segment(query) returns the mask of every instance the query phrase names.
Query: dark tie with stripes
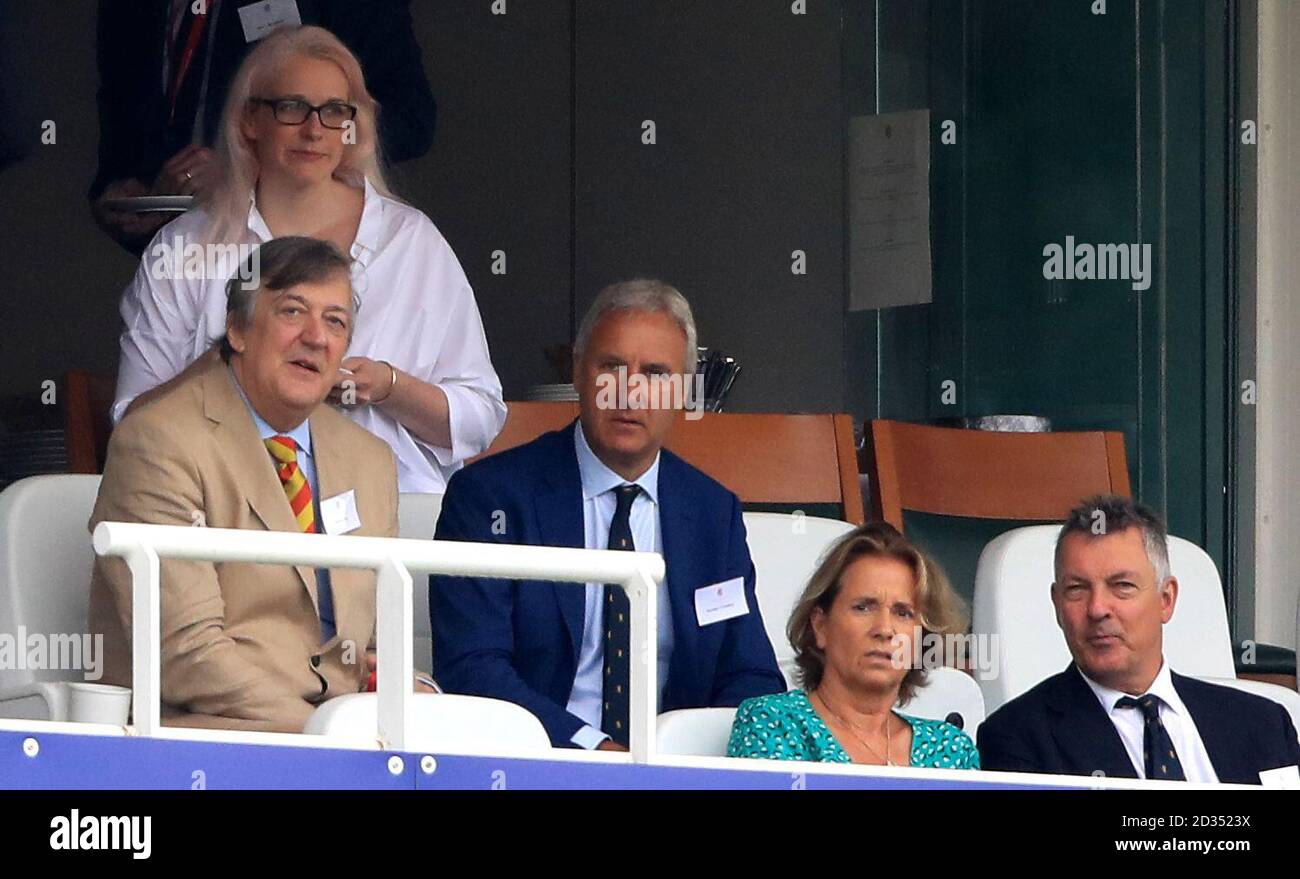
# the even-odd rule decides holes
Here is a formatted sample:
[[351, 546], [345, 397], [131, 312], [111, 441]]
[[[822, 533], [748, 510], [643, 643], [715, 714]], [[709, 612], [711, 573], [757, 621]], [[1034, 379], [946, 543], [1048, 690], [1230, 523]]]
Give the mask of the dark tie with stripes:
[[1170, 737], [1159, 716], [1159, 698], [1148, 693], [1140, 698], [1125, 696], [1116, 702], [1117, 707], [1136, 708], [1142, 712], [1144, 719], [1144, 766], [1146, 779], [1186, 781], [1184, 771]]
[[[629, 741], [630, 689], [630, 604], [625, 590], [617, 584], [605, 584], [605, 620], [602, 729], [616, 743], [627, 746]], [[616, 490], [617, 506], [609, 529], [608, 549], [632, 551], [636, 550], [630, 524], [630, 512], [634, 501], [641, 490], [638, 485], [621, 485]]]

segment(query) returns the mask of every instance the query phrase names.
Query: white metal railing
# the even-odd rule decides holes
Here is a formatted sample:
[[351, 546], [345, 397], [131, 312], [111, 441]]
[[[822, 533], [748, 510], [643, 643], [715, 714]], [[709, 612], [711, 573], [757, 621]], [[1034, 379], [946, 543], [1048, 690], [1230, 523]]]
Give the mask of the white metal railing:
[[413, 573], [552, 581], [616, 583], [628, 592], [631, 616], [630, 717], [629, 744], [634, 762], [648, 762], [654, 757], [657, 698], [657, 587], [666, 574], [662, 556], [653, 553], [317, 534], [303, 534], [113, 522], [102, 522], [94, 529], [93, 544], [96, 554], [124, 557], [132, 575], [133, 718], [137, 733], [148, 737], [163, 734], [160, 719], [160, 558], [376, 570], [377, 660], [382, 673], [378, 679], [378, 736], [392, 750], [406, 750], [412, 738], [411, 707], [413, 673]]

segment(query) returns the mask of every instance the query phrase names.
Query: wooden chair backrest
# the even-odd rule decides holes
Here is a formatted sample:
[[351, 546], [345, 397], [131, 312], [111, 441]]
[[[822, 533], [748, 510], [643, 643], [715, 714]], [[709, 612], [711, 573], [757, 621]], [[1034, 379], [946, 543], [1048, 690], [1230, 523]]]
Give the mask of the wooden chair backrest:
[[903, 529], [903, 510], [962, 517], [1035, 521], [1058, 521], [1083, 500], [1097, 494], [1129, 495], [1131, 491], [1122, 432], [1013, 433], [937, 427], [886, 420], [869, 421], [862, 462], [870, 481], [871, 514]]
[[[792, 505], [803, 504], [837, 504], [843, 509], [843, 519], [857, 525], [863, 521], [864, 509], [859, 483], [851, 418], [847, 414], [794, 415], [778, 414], [706, 413], [695, 421], [680, 415], [669, 436], [667, 447], [738, 495], [743, 503]], [[578, 403], [534, 402], [509, 402], [506, 425], [485, 454], [490, 455], [528, 442], [544, 433], [564, 427], [578, 415]]]
[[84, 370], [72, 370], [64, 374], [61, 403], [64, 416], [65, 440], [69, 473], [102, 473], [111, 426], [110, 411], [114, 395], [114, 380], [110, 377], [97, 375]]

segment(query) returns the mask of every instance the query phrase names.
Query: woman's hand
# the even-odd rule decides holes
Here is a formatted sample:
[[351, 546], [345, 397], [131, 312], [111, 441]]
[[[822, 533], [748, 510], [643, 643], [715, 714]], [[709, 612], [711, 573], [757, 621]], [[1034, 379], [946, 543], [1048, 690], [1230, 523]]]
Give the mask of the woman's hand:
[[193, 195], [200, 199], [209, 195], [215, 182], [215, 153], [208, 148], [193, 144], [179, 151], [164, 164], [154, 182], [152, 195]]
[[341, 365], [343, 370], [349, 370], [350, 374], [341, 370], [335, 385], [329, 394], [328, 401], [336, 405], [351, 406], [380, 403], [387, 399], [393, 388], [393, 371], [386, 362], [373, 360], [363, 357], [353, 357], [344, 359]]
[[452, 445], [449, 404], [446, 394], [441, 388], [393, 368], [386, 362], [360, 357], [354, 357], [343, 360], [342, 367], [352, 373], [341, 372], [327, 400], [335, 405], [354, 406], [366, 404], [381, 405], [385, 413], [404, 427], [417, 438], [431, 445], [451, 449]]

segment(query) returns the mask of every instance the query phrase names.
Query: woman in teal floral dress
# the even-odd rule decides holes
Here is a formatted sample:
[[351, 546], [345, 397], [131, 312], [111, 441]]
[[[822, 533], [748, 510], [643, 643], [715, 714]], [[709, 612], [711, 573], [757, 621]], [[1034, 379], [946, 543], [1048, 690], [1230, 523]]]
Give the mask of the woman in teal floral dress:
[[737, 711], [728, 748], [728, 756], [776, 759], [962, 769], [979, 769], [979, 755], [969, 736], [950, 723], [913, 717], [895, 710], [895, 704], [905, 704], [925, 679], [925, 670], [911, 667], [915, 639], [964, 630], [961, 604], [939, 567], [888, 524], [878, 523], [859, 527], [836, 543], [811, 579], [786, 628], [795, 650], [803, 689], [745, 700]]

